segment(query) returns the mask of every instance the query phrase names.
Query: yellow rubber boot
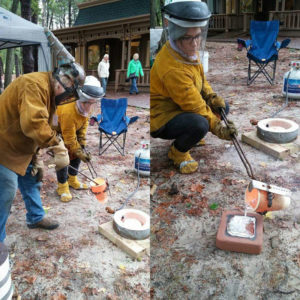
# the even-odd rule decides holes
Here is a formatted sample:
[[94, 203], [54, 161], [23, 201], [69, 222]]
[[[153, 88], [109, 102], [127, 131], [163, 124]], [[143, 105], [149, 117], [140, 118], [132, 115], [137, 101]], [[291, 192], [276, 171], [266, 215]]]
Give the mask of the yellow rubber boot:
[[196, 145], [196, 147], [203, 146], [205, 146], [205, 139], [201, 139]]
[[79, 182], [77, 176], [67, 175], [69, 176], [68, 180], [69, 186], [70, 186], [75, 189], [77, 190], [88, 189], [88, 186], [86, 184], [82, 183]]
[[193, 159], [189, 153], [189, 151], [185, 152], [181, 152], [176, 149], [174, 145], [172, 145], [168, 153], [168, 157], [174, 162], [175, 166], [179, 167], [179, 169], [180, 173], [187, 174], [192, 173], [196, 171], [198, 167], [198, 163]]
[[57, 191], [58, 195], [60, 195], [60, 200], [63, 202], [67, 202], [71, 201], [72, 197], [72, 196], [69, 190], [69, 186], [68, 182], [66, 182], [62, 184], [58, 182], [58, 187], [56, 191]]

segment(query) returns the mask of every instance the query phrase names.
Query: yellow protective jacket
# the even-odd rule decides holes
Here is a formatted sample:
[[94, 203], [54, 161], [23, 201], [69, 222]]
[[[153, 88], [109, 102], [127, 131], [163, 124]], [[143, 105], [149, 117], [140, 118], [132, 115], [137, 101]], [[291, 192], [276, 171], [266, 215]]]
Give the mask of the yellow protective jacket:
[[48, 148], [46, 147], [57, 145], [59, 141], [56, 136], [56, 132], [51, 127], [52, 119], [55, 109], [54, 92], [50, 82], [51, 76], [51, 72], [40, 72], [23, 75], [17, 78], [8, 86], [0, 96], [0, 164], [20, 175], [24, 175], [34, 153], [40, 148]]
[[64, 141], [64, 143], [69, 152], [70, 159], [76, 158], [75, 153], [76, 149], [81, 148], [81, 145], [86, 145], [86, 133], [87, 131], [89, 118], [81, 115], [78, 111], [76, 104], [76, 101], [68, 104], [58, 106], [57, 110], [58, 122], [58, 128], [54, 128], [61, 133]]
[[209, 94], [214, 93], [212, 89], [206, 80], [203, 69], [202, 64], [194, 64], [183, 63], [188, 61], [170, 47], [169, 41], [163, 47], [156, 57], [150, 73], [150, 108], [150, 131], [153, 132], [159, 129], [178, 114], [185, 112], [190, 112], [199, 114], [206, 118], [209, 122], [210, 130], [220, 121], [207, 104], [205, 100]]

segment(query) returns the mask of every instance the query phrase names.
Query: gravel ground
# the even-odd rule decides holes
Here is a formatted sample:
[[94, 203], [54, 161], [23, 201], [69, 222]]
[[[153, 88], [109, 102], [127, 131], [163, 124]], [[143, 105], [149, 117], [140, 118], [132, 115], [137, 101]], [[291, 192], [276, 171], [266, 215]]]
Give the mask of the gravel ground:
[[[45, 299], [58, 300], [69, 299], [73, 300], [90, 299], [149, 299], [149, 256], [145, 255], [141, 261], [133, 259], [98, 232], [98, 225], [112, 220], [112, 215], [106, 212], [105, 207], [108, 206], [114, 209], [119, 208], [129, 194], [135, 190], [137, 183], [137, 177], [133, 171], [134, 152], [139, 149], [141, 140], [149, 140], [149, 110], [135, 107], [128, 107], [127, 116], [139, 116], [138, 121], [130, 125], [127, 135], [126, 146], [126, 154], [123, 158], [112, 146], [109, 151], [98, 157], [99, 135], [97, 125], [89, 126], [87, 137], [87, 148], [93, 155], [92, 163], [97, 172], [99, 177], [106, 177], [110, 183], [111, 193], [107, 204], [101, 204], [90, 191], [71, 191], [73, 198], [70, 203], [61, 203], [56, 193], [56, 175], [53, 168], [47, 168], [50, 164], [49, 157], [45, 156], [45, 173], [42, 190], [43, 205], [47, 208], [49, 216], [59, 221], [60, 225], [57, 230], [47, 232], [40, 229], [29, 230], [25, 223], [25, 212], [24, 203], [19, 193], [14, 201], [11, 214], [7, 224], [7, 238], [5, 242], [9, 249], [13, 283], [15, 287], [14, 299]], [[138, 191], [129, 202], [128, 207], [139, 209], [149, 214], [149, 190], [150, 178], [143, 177]], [[87, 166], [82, 162], [81, 171], [90, 177]], [[81, 181], [86, 181], [84, 177], [79, 175]]]
[[[300, 299], [300, 248], [299, 244], [300, 204], [300, 154], [296, 153], [283, 160], [278, 160], [245, 144], [241, 144], [252, 166], [255, 174], [260, 180], [291, 189], [293, 193], [290, 207], [283, 211], [274, 212], [270, 218], [265, 218], [264, 225], [263, 249], [261, 255], [253, 255], [223, 251], [216, 248], [215, 243], [221, 215], [224, 210], [244, 207], [244, 192], [249, 181], [245, 170], [231, 142], [221, 140], [209, 133], [205, 138], [206, 146], [192, 149], [191, 154], [200, 163], [197, 173], [181, 176], [167, 159], [168, 148], [171, 142], [158, 139], [151, 139], [151, 185], [157, 187], [151, 199], [151, 294], [154, 299], [243, 299], [247, 300], [258, 299]], [[206, 77], [215, 91], [229, 102], [231, 109], [228, 117], [234, 121], [239, 130], [239, 140], [241, 133], [255, 130], [255, 126], [250, 123], [251, 119], [261, 120], [267, 118], [281, 108], [285, 100], [281, 96], [283, 74], [288, 71], [290, 61], [299, 59], [300, 50], [291, 49], [281, 49], [276, 74], [276, 82], [272, 87], [261, 75], [249, 88], [246, 84], [247, 69], [248, 63], [245, 50], [238, 52], [236, 44], [207, 42], [209, 54], [209, 71]], [[300, 124], [300, 101], [292, 101], [286, 109], [279, 113], [278, 117], [288, 118]]]

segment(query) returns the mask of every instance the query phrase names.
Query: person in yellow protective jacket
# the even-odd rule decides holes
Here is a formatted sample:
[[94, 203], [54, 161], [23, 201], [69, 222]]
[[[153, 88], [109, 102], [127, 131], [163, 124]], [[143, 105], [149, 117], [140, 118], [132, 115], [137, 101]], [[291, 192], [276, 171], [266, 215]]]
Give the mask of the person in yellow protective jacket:
[[[168, 29], [169, 39], [157, 55], [150, 73], [150, 131], [152, 137], [173, 140], [168, 156], [179, 169], [180, 173], [191, 173], [197, 170], [198, 164], [190, 155], [189, 150], [202, 140], [209, 130], [222, 139], [231, 139], [231, 135], [237, 133], [235, 126], [230, 120], [229, 128], [222, 124], [219, 115], [220, 109], [224, 109], [228, 113], [229, 107], [222, 98], [216, 95], [206, 80], [202, 65], [199, 59], [199, 52], [205, 40], [210, 13], [205, 2], [198, 1], [189, 1], [175, 0], [164, 7], [165, 15], [168, 21]], [[182, 5], [191, 7], [182, 10]]]
[[10, 212], [11, 206], [18, 187], [19, 188], [26, 206], [26, 223], [29, 228], [56, 229], [59, 223], [46, 217], [41, 200], [40, 193], [42, 174], [42, 167], [41, 160], [35, 155], [39, 148], [48, 148], [54, 155], [57, 170], [69, 164], [69, 159], [67, 151], [62, 141], [51, 127], [52, 118], [58, 105], [65, 103], [78, 94], [77, 89], [83, 84], [85, 77], [85, 72], [79, 65], [71, 63], [62, 66], [53, 72], [41, 72], [26, 74], [15, 79], [4, 91], [0, 96], [0, 202], [0, 242], [3, 242], [6, 236], [5, 229], [6, 222]]
[[79, 182], [77, 177], [78, 171], [81, 161], [88, 162], [91, 160], [91, 155], [85, 151], [86, 141], [86, 136], [89, 119], [89, 114], [94, 104], [98, 103], [104, 93], [99, 80], [93, 76], [87, 76], [84, 85], [79, 94], [80, 98], [75, 102], [60, 106], [57, 110], [58, 122], [58, 126], [56, 130], [61, 133], [65, 144], [68, 150], [70, 159], [70, 166], [74, 168], [66, 167], [56, 172], [57, 174], [58, 185], [57, 192], [62, 202], [68, 202], [73, 198], [69, 190], [69, 185], [76, 190], [81, 189], [86, 189], [88, 188], [86, 184]]

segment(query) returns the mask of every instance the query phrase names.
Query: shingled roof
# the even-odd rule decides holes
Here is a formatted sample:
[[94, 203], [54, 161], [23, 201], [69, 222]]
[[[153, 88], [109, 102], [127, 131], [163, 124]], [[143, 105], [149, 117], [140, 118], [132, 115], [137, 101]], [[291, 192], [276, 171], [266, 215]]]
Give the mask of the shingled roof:
[[81, 8], [74, 24], [74, 26], [91, 24], [121, 19], [137, 16], [141, 15], [150, 14], [150, 0], [121, 0], [115, 2], [107, 3], [85, 8]]

